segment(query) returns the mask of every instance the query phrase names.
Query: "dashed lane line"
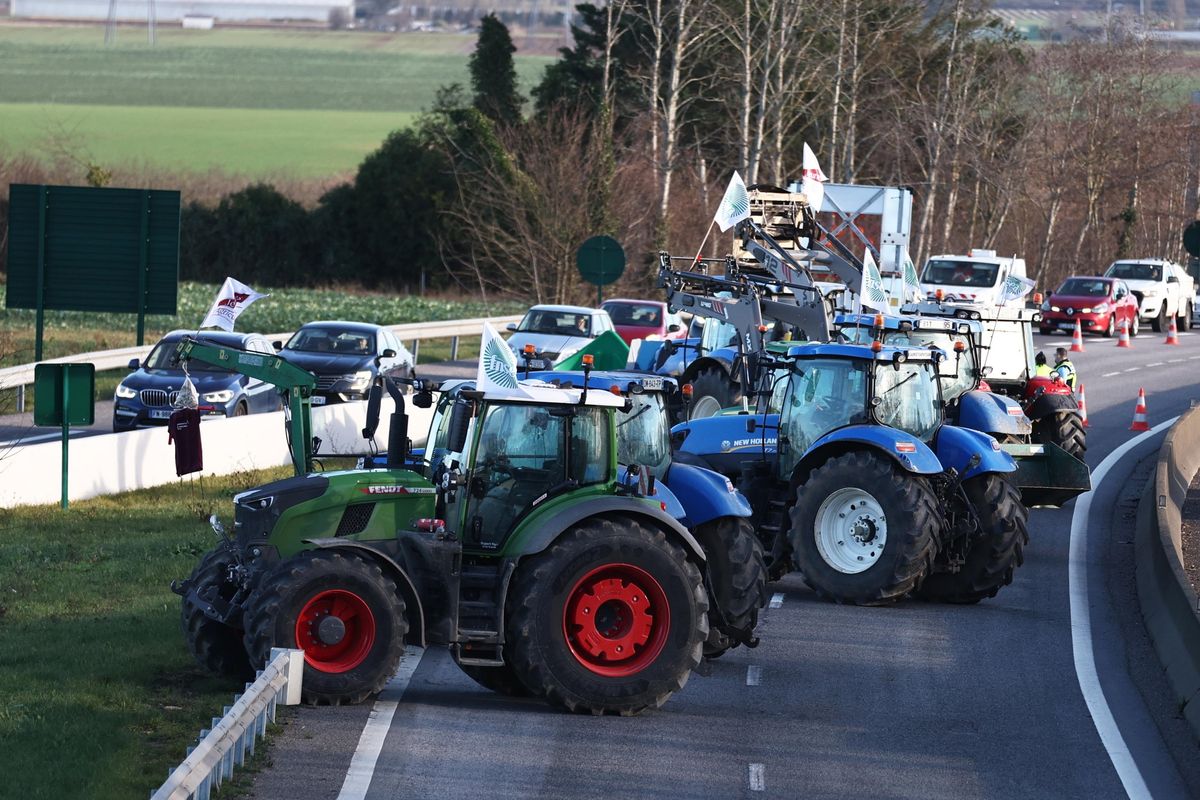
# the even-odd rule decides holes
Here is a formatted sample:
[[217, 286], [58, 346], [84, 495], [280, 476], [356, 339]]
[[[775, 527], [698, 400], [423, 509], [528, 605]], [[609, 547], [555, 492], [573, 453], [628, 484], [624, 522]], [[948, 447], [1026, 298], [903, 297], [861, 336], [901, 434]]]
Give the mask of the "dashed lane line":
[[1115, 376], [1121, 374], [1120, 370], [1115, 372], [1111, 372], [1102, 374], [1101, 377], [1105, 378]]
[[765, 765], [761, 763], [750, 763], [748, 771], [749, 790], [759, 792], [765, 791]]
[[1093, 491], [1083, 494], [1077, 499], [1071, 522], [1069, 546], [1069, 592], [1073, 656], [1078, 681], [1094, 725], [1129, 798], [1139, 800], [1152, 796], [1116, 722], [1101, 686], [1097, 670], [1092, 635], [1088, 586], [1087, 531], [1092, 500], [1110, 469], [1134, 447], [1173, 424], [1179, 417], [1174, 417], [1129, 440], [1109, 454], [1092, 473]]
[[762, 672], [762, 667], [759, 665], [748, 665], [746, 677], [746, 686], [757, 686], [761, 684]]
[[1133, 367], [1124, 370], [1125, 373], [1129, 373], [1138, 371], [1141, 367]]
[[784, 600], [784, 593], [775, 593], [771, 598], [769, 604], [769, 609], [776, 609], [781, 607]]
[[1163, 366], [1166, 362], [1153, 362], [1145, 365], [1147, 368], [1159, 366]]
[[406, 647], [395, 675], [384, 688], [371, 711], [350, 764], [342, 788], [336, 800], [364, 800], [370, 787], [375, 767], [398, 705], [424, 653], [424, 648]]
[[1181, 363], [1185, 361], [1187, 359], [1181, 358], [1177, 358], [1175, 359], [1169, 359], [1167, 363]]

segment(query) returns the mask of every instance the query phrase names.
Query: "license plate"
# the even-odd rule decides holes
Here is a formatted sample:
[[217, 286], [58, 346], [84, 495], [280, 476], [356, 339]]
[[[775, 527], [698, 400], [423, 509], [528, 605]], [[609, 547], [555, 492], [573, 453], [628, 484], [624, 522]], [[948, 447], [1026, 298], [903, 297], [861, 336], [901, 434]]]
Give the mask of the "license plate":
[[1075, 322], [1060, 322], [1058, 326], [1060, 329], [1069, 330], [1073, 330], [1075, 327]]
[[[528, 369], [531, 371], [545, 371], [551, 369], [551, 364], [548, 360], [535, 358], [528, 359]], [[522, 363], [520, 367], [524, 368], [524, 363]]]
[[149, 411], [149, 418], [154, 419], [168, 419], [173, 412], [173, 409], [153, 409]]
[[326, 402], [326, 397], [318, 395], [313, 395], [310, 399], [312, 405], [324, 405]]

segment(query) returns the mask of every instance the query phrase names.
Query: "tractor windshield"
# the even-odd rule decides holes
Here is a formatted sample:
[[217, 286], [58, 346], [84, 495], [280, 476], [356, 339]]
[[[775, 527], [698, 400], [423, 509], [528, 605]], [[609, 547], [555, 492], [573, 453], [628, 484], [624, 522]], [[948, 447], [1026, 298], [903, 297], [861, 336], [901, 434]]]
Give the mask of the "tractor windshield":
[[[978, 366], [975, 352], [971, 345], [970, 337], [966, 334], [947, 331], [890, 331], [884, 340], [884, 344], [939, 349], [947, 354], [947, 361], [942, 364], [939, 376], [944, 401], [948, 402], [975, 388], [978, 380]], [[956, 352], [956, 345], [961, 346], [962, 350]]]
[[648, 466], [657, 479], [662, 479], [671, 463], [671, 454], [669, 436], [669, 416], [665, 408], [662, 394], [652, 393], [631, 396], [632, 406], [628, 414], [618, 414], [616, 423], [617, 433], [618, 463], [624, 465], [638, 464]]
[[730, 323], [709, 318], [705, 323], [701, 337], [701, 348], [703, 352], [708, 353], [727, 347], [737, 347], [739, 342], [739, 334], [737, 328]]
[[926, 442], [931, 439], [941, 421], [941, 411], [934, 365], [927, 361], [908, 361], [897, 365], [889, 363], [877, 363], [873, 398], [874, 416], [879, 424], [905, 431]]
[[861, 359], [838, 359], [818, 358], [798, 361], [794, 367], [782, 405], [782, 425], [789, 442], [789, 451], [798, 459], [814, 443], [831, 430], [853, 424], [867, 422], [866, 399], [866, 371], [871, 362]]

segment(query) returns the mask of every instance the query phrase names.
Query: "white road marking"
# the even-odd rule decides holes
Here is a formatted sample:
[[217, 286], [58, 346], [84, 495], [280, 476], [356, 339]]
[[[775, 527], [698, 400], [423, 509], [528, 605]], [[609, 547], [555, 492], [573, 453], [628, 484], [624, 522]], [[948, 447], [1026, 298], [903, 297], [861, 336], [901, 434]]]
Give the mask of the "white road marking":
[[1163, 366], [1165, 362], [1154, 362], [1144, 365], [1148, 368], [1150, 367]]
[[749, 789], [752, 791], [765, 791], [765, 765], [760, 763], [751, 763], [749, 766]]
[[1120, 371], [1114, 371], [1116, 372], [1111, 372], [1102, 374], [1101, 377], [1105, 377], [1103, 378], [1115, 376], [1121, 374]]
[[368, 792], [376, 764], [397, 707], [424, 653], [424, 648], [407, 645], [395, 675], [388, 683], [380, 694], [371, 711], [347, 771], [346, 777], [337, 800], [363, 800]]
[[1124, 372], [1127, 373], [1138, 371], [1141, 367], [1134, 367], [1126, 369], [1125, 368]]
[[774, 593], [769, 602], [769, 609], [775, 609], [780, 608], [784, 600], [784, 593]]
[[1088, 595], [1087, 530], [1091, 501], [1109, 470], [1136, 445], [1173, 424], [1179, 417], [1174, 417], [1129, 440], [1108, 455], [1092, 473], [1092, 491], [1079, 496], [1072, 516], [1069, 551], [1069, 587], [1072, 643], [1075, 667], [1079, 684], [1093, 722], [1112, 763], [1129, 797], [1134, 800], [1151, 797], [1149, 790], [1125, 742], [1105, 698], [1097, 673], [1090, 618], [1090, 603]]
[[1177, 358], [1175, 359], [1169, 359], [1167, 363], [1181, 363], [1185, 361], [1187, 359], [1181, 358]]
[[757, 686], [761, 684], [762, 671], [762, 667], [758, 665], [748, 665], [746, 677], [746, 685], [751, 686]]
[[1196, 355], [1198, 356], [1192, 356], [1187, 360], [1193, 360], [1200, 359], [1200, 355]]

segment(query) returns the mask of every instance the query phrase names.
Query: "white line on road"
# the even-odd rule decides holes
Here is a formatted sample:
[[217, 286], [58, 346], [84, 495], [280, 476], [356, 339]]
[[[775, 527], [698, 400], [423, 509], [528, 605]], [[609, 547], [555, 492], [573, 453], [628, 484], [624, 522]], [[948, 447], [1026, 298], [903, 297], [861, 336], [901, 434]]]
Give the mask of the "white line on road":
[[1101, 377], [1110, 377], [1115, 376], [1121, 374], [1120, 371], [1114, 371], [1116, 372], [1111, 372], [1102, 374]]
[[761, 684], [762, 671], [762, 667], [758, 665], [748, 665], [746, 677], [746, 685], [751, 686], [757, 686]]
[[1192, 356], [1187, 360], [1193, 360], [1200, 359], [1200, 355], [1196, 356]]
[[1149, 790], [1127, 746], [1105, 697], [1097, 672], [1092, 636], [1088, 591], [1087, 532], [1091, 502], [1110, 469], [1135, 446], [1173, 424], [1179, 417], [1174, 417], [1129, 440], [1108, 455], [1092, 473], [1093, 490], [1079, 497], [1072, 516], [1069, 551], [1069, 587], [1072, 641], [1075, 668], [1080, 687], [1094, 724], [1113, 765], [1129, 797], [1134, 800], [1151, 797]]
[[1167, 363], [1181, 363], [1185, 361], [1187, 359], [1181, 358], [1177, 358], [1175, 359], [1169, 359]]
[[1128, 373], [1137, 371], [1141, 368], [1139, 367], [1132, 367], [1134, 368], [1129, 368], [1124, 370], [1125, 373]]
[[770, 609], [775, 609], [780, 608], [784, 600], [784, 593], [774, 593], [768, 605]]
[[1150, 367], [1163, 366], [1165, 362], [1154, 362], [1144, 365], [1148, 368]]
[[752, 791], [765, 791], [765, 765], [760, 763], [751, 763], [749, 766], [749, 789]]
[[350, 764], [342, 787], [337, 800], [363, 800], [368, 792], [376, 764], [397, 707], [424, 653], [424, 648], [406, 647], [395, 676], [391, 679], [380, 694], [371, 711]]

